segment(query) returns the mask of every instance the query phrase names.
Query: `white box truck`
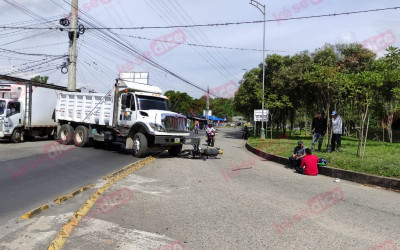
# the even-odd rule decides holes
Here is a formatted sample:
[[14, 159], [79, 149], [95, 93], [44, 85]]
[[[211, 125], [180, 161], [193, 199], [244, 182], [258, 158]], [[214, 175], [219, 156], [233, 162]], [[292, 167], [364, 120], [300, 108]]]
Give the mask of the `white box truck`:
[[0, 75], [0, 139], [9, 138], [12, 142], [17, 143], [21, 142], [29, 137], [40, 136], [48, 136], [52, 138], [56, 135], [57, 123], [55, 119], [55, 108], [57, 101], [57, 95], [62, 91], [68, 91], [65, 87], [34, 82], [27, 80], [8, 76]]
[[119, 142], [125, 144], [125, 149], [133, 149], [134, 156], [143, 157], [151, 150], [168, 150], [170, 154], [175, 155], [180, 153], [186, 138], [190, 135], [187, 126], [187, 120], [185, 116], [171, 112], [167, 110], [167, 97], [163, 96], [161, 89], [148, 83], [148, 73], [121, 73], [112, 90], [108, 94], [63, 92], [59, 96], [56, 108], [56, 119], [59, 124], [58, 137], [61, 144], [74, 144], [78, 147], [88, 146], [92, 142], [99, 142], [110, 143]]

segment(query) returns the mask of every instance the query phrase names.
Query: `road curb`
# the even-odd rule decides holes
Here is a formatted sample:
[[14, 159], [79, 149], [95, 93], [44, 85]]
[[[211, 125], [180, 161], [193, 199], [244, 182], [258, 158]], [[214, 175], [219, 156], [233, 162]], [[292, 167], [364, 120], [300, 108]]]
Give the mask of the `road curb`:
[[[400, 190], [400, 179], [384, 177], [372, 175], [346, 170], [325, 166], [322, 167], [318, 166], [319, 174], [350, 181], [362, 184], [367, 184], [396, 190]], [[246, 142], [246, 149], [262, 158], [281, 164], [290, 166], [290, 162], [289, 162], [288, 158], [270, 154], [261, 150], [251, 146]]]
[[77, 226], [81, 220], [83, 216], [84, 216], [88, 213], [90, 209], [104, 192], [108, 190], [114, 183], [149, 163], [156, 158], [150, 155], [149, 157], [131, 164], [126, 167], [124, 167], [125, 171], [120, 173], [121, 172], [117, 171], [118, 175], [110, 178], [107, 183], [97, 190], [92, 195], [72, 216], [68, 222], [64, 224], [62, 228], [58, 233], [53, 241], [49, 244], [48, 250], [55, 250], [62, 249], [67, 239], [71, 234], [75, 226]]
[[44, 205], [29, 212], [20, 217], [20, 219], [28, 220], [37, 215], [41, 213], [42, 211], [50, 209], [49, 208], [48, 204]]
[[93, 184], [86, 186], [79, 189], [67, 195], [58, 197], [58, 198], [53, 201], [55, 203], [60, 204], [69, 199], [72, 198], [77, 195], [88, 189], [92, 188], [95, 185]]

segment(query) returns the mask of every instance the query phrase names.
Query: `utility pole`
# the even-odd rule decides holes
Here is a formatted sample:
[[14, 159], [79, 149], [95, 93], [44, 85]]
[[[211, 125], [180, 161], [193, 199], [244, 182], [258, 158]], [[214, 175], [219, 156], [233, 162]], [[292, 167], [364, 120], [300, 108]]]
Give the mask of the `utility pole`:
[[265, 139], [265, 134], [264, 123], [265, 119], [264, 114], [264, 107], [265, 83], [265, 36], [266, 16], [266, 6], [261, 4], [258, 2], [254, 0], [250, 0], [250, 4], [254, 6], [259, 9], [262, 13], [264, 17], [263, 28], [263, 82], [262, 109], [261, 131], [260, 139]]
[[69, 55], [68, 76], [68, 85], [67, 87], [69, 91], [75, 91], [76, 89], [76, 74], [77, 54], [77, 50], [76, 52], [77, 45], [78, 23], [78, 0], [72, 0], [71, 7], [71, 18], [69, 36], [70, 40], [69, 49]]
[[209, 118], [209, 85], [207, 88], [207, 104], [206, 117], [206, 121], [207, 119], [206, 123], [208, 124]]

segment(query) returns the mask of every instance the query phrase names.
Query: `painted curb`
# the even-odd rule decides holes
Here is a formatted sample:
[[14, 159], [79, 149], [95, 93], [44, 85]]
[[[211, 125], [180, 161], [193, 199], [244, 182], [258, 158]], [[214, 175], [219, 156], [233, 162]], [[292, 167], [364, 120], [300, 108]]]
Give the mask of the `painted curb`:
[[58, 198], [53, 201], [55, 203], [60, 204], [69, 199], [72, 198], [77, 195], [88, 189], [92, 188], [94, 185], [95, 184], [91, 184], [91, 185], [83, 187], [67, 195], [58, 197]]
[[48, 204], [44, 205], [29, 212], [20, 217], [20, 219], [28, 220], [37, 215], [41, 213], [42, 211], [50, 209], [49, 208]]
[[126, 167], [124, 167], [125, 171], [116, 176], [110, 178], [107, 183], [97, 190], [92, 195], [72, 216], [68, 222], [64, 224], [62, 228], [58, 233], [53, 241], [49, 244], [48, 250], [58, 250], [62, 248], [66, 242], [67, 238], [69, 238], [75, 226], [77, 226], [81, 220], [83, 216], [87, 214], [91, 208], [103, 193], [109, 189], [114, 183], [123, 178], [154, 160], [156, 158], [151, 156], [137, 162], [131, 164]]
[[[318, 169], [320, 174], [354, 182], [362, 184], [366, 184], [373, 185], [390, 189], [400, 190], [400, 179], [384, 177], [372, 175], [346, 170], [326, 166], [320, 167], [319, 165]], [[270, 154], [253, 147], [246, 143], [246, 149], [262, 158], [281, 164], [285, 165], [290, 166], [290, 162], [289, 162], [288, 158]]]

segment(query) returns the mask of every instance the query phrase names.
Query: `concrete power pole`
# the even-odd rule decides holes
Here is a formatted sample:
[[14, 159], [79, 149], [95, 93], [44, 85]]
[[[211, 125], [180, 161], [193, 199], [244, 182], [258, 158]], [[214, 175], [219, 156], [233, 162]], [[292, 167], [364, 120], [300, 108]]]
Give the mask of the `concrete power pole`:
[[77, 45], [78, 23], [78, 0], [72, 0], [71, 7], [71, 16], [70, 29], [69, 36], [70, 40], [69, 53], [68, 79], [68, 85], [67, 87], [69, 91], [75, 91], [76, 89], [76, 73], [77, 51], [76, 52]]

